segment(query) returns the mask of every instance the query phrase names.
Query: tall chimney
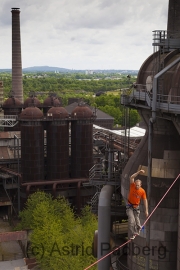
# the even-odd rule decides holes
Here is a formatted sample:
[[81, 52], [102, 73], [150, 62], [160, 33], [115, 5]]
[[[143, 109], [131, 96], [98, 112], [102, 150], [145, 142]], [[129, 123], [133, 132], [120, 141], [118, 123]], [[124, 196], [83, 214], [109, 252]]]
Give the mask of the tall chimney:
[[21, 51], [21, 47], [20, 28], [20, 12], [19, 8], [12, 8], [11, 13], [12, 11], [12, 90], [15, 98], [16, 98], [23, 103], [23, 91], [22, 74], [22, 70]]
[[180, 38], [180, 2], [176, 0], [169, 0], [168, 18], [167, 29], [169, 37], [174, 38]]

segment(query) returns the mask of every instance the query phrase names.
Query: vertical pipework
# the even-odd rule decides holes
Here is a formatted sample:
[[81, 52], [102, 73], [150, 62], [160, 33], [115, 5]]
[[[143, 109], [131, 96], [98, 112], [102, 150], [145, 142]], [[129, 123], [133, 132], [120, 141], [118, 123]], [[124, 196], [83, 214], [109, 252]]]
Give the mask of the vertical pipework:
[[22, 70], [21, 51], [21, 47], [20, 28], [20, 12], [19, 8], [12, 8], [11, 13], [12, 11], [12, 90], [14, 94], [14, 97], [18, 99], [23, 103], [23, 93], [22, 74]]
[[[153, 127], [153, 123], [151, 117], [149, 120], [149, 125], [148, 142], [148, 167], [147, 184], [147, 195], [149, 215], [150, 213], [150, 209], [151, 201], [150, 203], [151, 195], [151, 183], [152, 165], [152, 145]], [[146, 228], [146, 245], [149, 249], [150, 247], [150, 219], [147, 223]], [[149, 255], [147, 255], [146, 258], [146, 268], [144, 269], [148, 270], [149, 268]]]
[[[98, 260], [105, 256], [106, 255], [110, 252], [110, 233], [111, 225], [110, 227], [111, 219], [111, 200], [113, 193], [113, 186], [109, 185], [105, 185], [102, 189], [100, 194], [98, 208]], [[110, 256], [108, 256], [102, 260], [98, 263], [98, 270], [109, 270], [110, 268]]]
[[180, 38], [180, 2], [177, 0], [169, 0], [168, 18], [167, 29], [169, 36], [175, 38]]

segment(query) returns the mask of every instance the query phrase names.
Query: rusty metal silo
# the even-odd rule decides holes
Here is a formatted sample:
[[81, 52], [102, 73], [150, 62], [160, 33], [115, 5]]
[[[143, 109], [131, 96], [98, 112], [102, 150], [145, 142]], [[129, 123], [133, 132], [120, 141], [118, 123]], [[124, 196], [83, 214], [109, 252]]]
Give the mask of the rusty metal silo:
[[47, 179], [49, 180], [60, 179], [67, 179], [69, 176], [69, 124], [68, 120], [69, 116], [67, 111], [62, 107], [53, 107], [47, 111], [47, 128], [46, 132], [47, 136]]
[[[132, 92], [128, 98], [127, 106], [137, 108], [147, 126], [147, 131], [145, 136], [132, 156], [129, 160], [122, 174], [121, 191], [123, 196], [127, 201], [129, 189], [129, 177], [140, 168], [145, 169], [145, 175], [139, 175], [144, 187], [148, 194], [149, 208], [151, 212], [171, 185], [173, 181], [180, 172], [180, 87], [179, 81], [180, 75], [180, 55], [179, 51], [180, 47], [180, 5], [178, 1], [174, 0], [169, 0], [168, 25], [167, 31], [158, 30], [153, 32], [153, 40], [154, 52], [142, 65], [139, 71], [137, 81]], [[135, 270], [146, 269], [179, 269], [180, 265], [180, 254], [178, 248], [180, 245], [180, 219], [178, 218], [179, 208], [179, 183], [176, 183], [171, 189], [150, 219], [145, 228], [134, 240], [134, 244], [140, 253], [135, 257], [133, 253], [133, 245], [130, 246], [130, 251], [128, 255], [128, 267]], [[143, 206], [141, 206], [141, 223], [145, 222], [145, 216], [143, 213]], [[144, 246], [149, 249], [148, 255], [144, 250]]]
[[54, 94], [51, 94], [44, 100], [43, 105], [43, 110], [44, 114], [46, 114], [48, 110], [52, 107], [54, 107], [61, 106], [61, 102], [58, 97]]
[[38, 108], [41, 108], [41, 104], [42, 105], [40, 101], [35, 96], [31, 96], [27, 98], [24, 102], [24, 108], [30, 107], [34, 106]]
[[2, 107], [4, 111], [4, 115], [17, 115], [21, 113], [23, 104], [16, 98], [12, 95], [10, 95], [8, 99], [5, 100], [2, 106]]
[[12, 8], [11, 13], [12, 11], [12, 91], [14, 92], [15, 98], [19, 99], [22, 104], [23, 102], [23, 92], [22, 73], [22, 69], [21, 50], [21, 45], [20, 26], [20, 9], [18, 8]]
[[71, 123], [71, 177], [73, 178], [84, 177], [88, 177], [89, 175], [89, 170], [93, 165], [93, 124], [94, 118], [93, 113], [90, 108], [89, 108], [84, 105], [79, 105], [72, 111], [71, 116], [72, 120]]
[[[15, 96], [10, 94], [8, 99], [6, 99], [2, 105], [2, 109], [4, 110], [4, 116], [7, 120], [7, 118], [13, 116], [17, 116], [21, 113], [23, 105], [18, 99], [14, 97]], [[20, 128], [19, 124], [17, 124], [13, 127], [4, 127], [4, 131], [11, 131], [16, 130], [17, 132]]]
[[23, 182], [32, 182], [44, 180], [44, 137], [43, 118], [43, 114], [39, 108], [35, 107], [29, 107], [25, 109], [20, 113], [19, 118], [21, 129], [21, 169], [23, 177]]

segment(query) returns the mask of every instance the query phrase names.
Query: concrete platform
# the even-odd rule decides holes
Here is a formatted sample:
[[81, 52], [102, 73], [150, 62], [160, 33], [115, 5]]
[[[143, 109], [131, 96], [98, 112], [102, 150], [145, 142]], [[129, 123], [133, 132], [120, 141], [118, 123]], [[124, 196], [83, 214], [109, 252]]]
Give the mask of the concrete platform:
[[5, 261], [1, 262], [3, 261], [0, 261], [0, 270], [27, 270], [27, 266], [25, 266], [25, 263], [23, 259], [18, 259], [20, 260]]

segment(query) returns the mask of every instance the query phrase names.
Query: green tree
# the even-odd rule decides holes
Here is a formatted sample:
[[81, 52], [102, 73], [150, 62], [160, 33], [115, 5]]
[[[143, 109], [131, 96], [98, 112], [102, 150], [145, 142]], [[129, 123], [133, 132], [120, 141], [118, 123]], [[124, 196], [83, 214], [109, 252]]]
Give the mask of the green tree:
[[130, 113], [129, 111], [130, 115], [130, 125], [131, 127], [135, 125], [139, 122], [140, 122], [141, 119], [139, 114], [138, 111], [134, 109], [130, 109]]
[[[20, 214], [21, 221], [19, 225], [16, 229], [21, 229], [28, 228], [32, 229], [31, 242], [31, 247], [28, 251], [32, 251], [43, 270], [57, 270], [61, 269], [66, 270], [76, 270], [83, 269], [94, 262], [95, 260], [92, 254], [92, 243], [94, 231], [97, 229], [97, 220], [96, 216], [92, 214], [89, 207], [85, 207], [82, 211], [82, 215], [78, 218], [69, 205], [65, 198], [61, 197], [54, 199], [50, 195], [43, 192], [36, 192], [28, 198], [25, 208]], [[97, 269], [97, 265], [91, 268], [93, 269]]]

